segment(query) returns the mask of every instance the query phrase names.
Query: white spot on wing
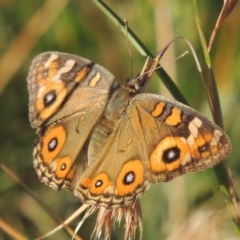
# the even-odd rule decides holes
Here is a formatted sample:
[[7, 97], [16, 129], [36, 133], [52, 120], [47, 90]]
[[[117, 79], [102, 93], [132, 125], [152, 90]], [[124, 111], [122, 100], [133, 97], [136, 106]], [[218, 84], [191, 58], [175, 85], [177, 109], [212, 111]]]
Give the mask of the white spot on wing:
[[217, 145], [217, 143], [219, 139], [219, 138], [214, 135], [210, 143], [210, 145], [211, 147]]
[[58, 74], [60, 74], [68, 72], [71, 70], [75, 63], [75, 61], [73, 60], [69, 60], [65, 63], [64, 67], [60, 68], [58, 72]]
[[101, 78], [101, 75], [98, 71], [96, 74], [91, 80], [89, 84], [90, 87], [95, 87], [98, 82], [99, 82]]
[[202, 125], [202, 121], [198, 118], [195, 117], [189, 124], [188, 128], [194, 138], [196, 138], [198, 135], [198, 127], [199, 129]]
[[76, 62], [73, 60], [68, 60], [62, 68], [60, 68], [56, 74], [52, 79], [52, 81], [58, 81], [60, 78], [61, 74], [67, 73], [67, 72], [71, 71], [71, 70]]
[[184, 166], [191, 160], [191, 157], [190, 153], [187, 153], [185, 156], [184, 160], [181, 162], [181, 165]]
[[193, 137], [196, 138], [198, 134], [198, 128], [191, 122], [190, 121], [188, 128]]
[[43, 91], [45, 91], [46, 87], [45, 86], [41, 86], [38, 90], [38, 97], [39, 99], [42, 95]]
[[223, 134], [222, 132], [216, 129], [215, 131], [214, 129], [213, 137], [210, 143], [211, 147], [213, 146], [217, 146], [218, 142], [219, 142], [220, 138]]
[[192, 121], [193, 124], [197, 127], [198, 127], [198, 128], [202, 126], [202, 122], [199, 118], [195, 117]]
[[220, 130], [216, 129], [215, 131], [214, 129], [214, 135], [217, 139], [218, 142], [219, 139], [223, 134]]
[[52, 62], [58, 58], [58, 55], [56, 54], [51, 54], [51, 55], [48, 60], [44, 63], [44, 67], [47, 68], [49, 67]]
[[195, 141], [193, 136], [191, 133], [190, 135], [187, 139], [187, 142], [190, 147], [192, 147], [194, 143], [194, 141]]
[[187, 142], [187, 140], [183, 137], [180, 138], [182, 142], [186, 144]]
[[73, 60], [68, 60], [63, 67], [59, 69], [58, 74], [60, 74], [68, 72], [71, 70], [75, 63], [75, 61]]

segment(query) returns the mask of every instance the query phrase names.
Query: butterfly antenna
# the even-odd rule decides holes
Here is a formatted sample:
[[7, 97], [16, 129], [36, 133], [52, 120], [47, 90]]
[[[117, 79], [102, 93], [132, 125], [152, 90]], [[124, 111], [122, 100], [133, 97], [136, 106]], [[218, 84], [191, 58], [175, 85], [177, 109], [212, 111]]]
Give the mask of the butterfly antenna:
[[[187, 51], [185, 51], [180, 55], [173, 60], [164, 64], [164, 66], [165, 66], [174, 62], [177, 60], [180, 60], [178, 59], [182, 58], [190, 52], [186, 50]], [[154, 70], [158, 69], [163, 67], [163, 65], [158, 65], [160, 66], [156, 66]], [[145, 74], [147, 73], [149, 72], [145, 72]]]
[[133, 66], [132, 55], [129, 42], [128, 29], [128, 24], [127, 20], [124, 20], [126, 32], [127, 39], [127, 43], [130, 59], [131, 73], [130, 75], [132, 79], [133, 77]]

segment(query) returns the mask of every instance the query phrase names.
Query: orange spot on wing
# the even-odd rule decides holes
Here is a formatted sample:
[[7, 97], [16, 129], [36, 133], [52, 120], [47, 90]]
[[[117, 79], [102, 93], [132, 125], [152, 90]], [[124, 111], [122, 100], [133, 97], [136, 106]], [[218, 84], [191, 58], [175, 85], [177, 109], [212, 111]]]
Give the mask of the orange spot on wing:
[[38, 72], [40, 72], [44, 70], [44, 65], [40, 65], [37, 69]]
[[219, 153], [217, 152], [219, 151], [217, 146], [216, 145], [212, 147], [211, 150], [213, 154]]
[[[43, 159], [44, 162], [47, 163], [51, 162], [59, 153], [64, 145], [67, 135], [65, 129], [62, 127], [64, 126], [60, 126], [50, 129], [47, 131], [42, 139], [42, 147], [43, 145], [41, 152]], [[57, 143], [56, 148], [52, 151], [49, 150], [49, 144], [52, 139], [53, 139], [55, 138], [57, 139]]]
[[42, 73], [38, 73], [37, 76], [37, 78], [39, 81], [42, 80], [43, 76]]
[[206, 143], [210, 143], [213, 137], [214, 136], [210, 133], [204, 133], [206, 134], [200, 135], [196, 138], [192, 147], [191, 146], [191, 151], [192, 155], [196, 157], [198, 159], [203, 158], [207, 158], [210, 156], [210, 152], [211, 151], [207, 150], [203, 152], [199, 152], [199, 147], [200, 147], [206, 144]]
[[[105, 173], [101, 173], [94, 177], [94, 179], [92, 181], [90, 188], [91, 193], [96, 194], [97, 194], [97, 195], [102, 193], [103, 192], [112, 184], [107, 174]], [[100, 182], [102, 183], [100, 187], [99, 185], [97, 188], [97, 183]]]
[[53, 61], [49, 66], [48, 68], [45, 68], [44, 65], [39, 66], [37, 69], [37, 79], [39, 80], [39, 84], [41, 85], [45, 85], [46, 84], [50, 81], [51, 81], [52, 77], [54, 77], [59, 69], [59, 63], [55, 61]]
[[[124, 164], [117, 178], [116, 186], [118, 195], [122, 196], [133, 193], [137, 187], [137, 186], [142, 184], [144, 180], [144, 169], [143, 165], [141, 161], [137, 159], [133, 160], [132, 160]], [[128, 172], [133, 172], [134, 174], [134, 180], [132, 183], [128, 184], [124, 184], [124, 179], [127, 173], [130, 173]]]
[[181, 115], [182, 111], [181, 110], [174, 107], [172, 110], [171, 115], [170, 115], [165, 119], [165, 123], [171, 126], [175, 126], [180, 123], [181, 123], [182, 119], [181, 121]]
[[50, 64], [48, 71], [48, 76], [46, 77], [51, 78], [56, 75], [56, 74], [58, 70], [59, 66], [58, 62], [54, 61]]
[[107, 174], [105, 173], [100, 173], [97, 175], [92, 179], [88, 177], [84, 177], [81, 181], [80, 186], [81, 184], [84, 188], [88, 188], [92, 194], [94, 194], [98, 195], [103, 193], [108, 187], [112, 185], [112, 184]]
[[70, 157], [62, 157], [64, 158], [60, 158], [56, 160], [57, 162], [56, 173], [57, 177], [62, 178], [64, 178], [68, 173], [72, 165], [72, 162]]
[[201, 158], [206, 158], [210, 157], [210, 152], [208, 151], [203, 152], [201, 154]]
[[205, 143], [209, 143], [211, 140], [213, 136], [212, 134], [208, 133], [204, 134], [202, 137], [201, 135], [196, 138], [195, 141], [194, 145], [197, 147], [204, 145]]
[[[42, 88], [44, 88], [44, 89], [41, 93], [36, 103], [36, 108], [40, 113], [40, 118], [44, 120], [48, 118], [56, 112], [64, 100], [68, 92], [67, 88], [65, 86], [62, 82], [57, 82], [53, 83], [47, 84], [47, 86]], [[56, 97], [55, 101], [49, 106], [47, 107], [45, 107], [44, 102], [44, 98], [46, 94], [52, 90], [55, 91]]]
[[88, 73], [90, 72], [91, 68], [90, 68], [86, 66], [82, 68], [76, 75], [75, 80], [74, 78], [75, 82], [81, 83], [79, 82], [81, 82], [85, 79]]
[[212, 140], [213, 136], [214, 135], [210, 133], [206, 133], [205, 135], [204, 133], [204, 137], [206, 140], [206, 142], [210, 142]]
[[[185, 142], [178, 137], [170, 137], [168, 136], [159, 142], [159, 143], [152, 153], [150, 157], [150, 166], [152, 170], [152, 171], [157, 172], [171, 171], [175, 170], [180, 167], [181, 163], [187, 160], [185, 159], [188, 158], [190, 153], [189, 148], [186, 142]], [[163, 158], [165, 150], [166, 151], [175, 147], [176, 147], [180, 150], [180, 154], [178, 158], [173, 161], [168, 163]]]
[[159, 102], [155, 107], [153, 111], [151, 113], [153, 117], [159, 117], [163, 112], [164, 108], [166, 104], [163, 102]]

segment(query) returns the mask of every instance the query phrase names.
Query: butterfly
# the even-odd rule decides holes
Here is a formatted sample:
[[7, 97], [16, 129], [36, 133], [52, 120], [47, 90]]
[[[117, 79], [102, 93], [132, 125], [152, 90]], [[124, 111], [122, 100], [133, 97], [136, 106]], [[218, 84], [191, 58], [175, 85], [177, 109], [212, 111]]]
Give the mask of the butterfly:
[[29, 117], [32, 127], [36, 129], [38, 137], [34, 144], [33, 156], [34, 160], [34, 167], [40, 180], [56, 190], [66, 189], [72, 192], [85, 203], [109, 209], [121, 208], [135, 203], [148, 189], [152, 183], [165, 182], [183, 174], [213, 167], [227, 158], [231, 150], [230, 140], [221, 128], [190, 107], [156, 94], [142, 93], [157, 65], [161, 54], [147, 60], [142, 72], [138, 77], [128, 80], [124, 84], [120, 85], [111, 73], [99, 65], [81, 57], [64, 53], [54, 52], [47, 52], [39, 55], [32, 62], [27, 79], [29, 95]]

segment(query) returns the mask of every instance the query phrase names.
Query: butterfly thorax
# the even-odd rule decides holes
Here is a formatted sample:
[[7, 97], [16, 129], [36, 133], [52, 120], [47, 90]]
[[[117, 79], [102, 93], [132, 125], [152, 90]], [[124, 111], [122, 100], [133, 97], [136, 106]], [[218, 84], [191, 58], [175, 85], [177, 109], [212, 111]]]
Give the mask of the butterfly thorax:
[[136, 94], [131, 93], [127, 88], [119, 87], [114, 91], [110, 97], [109, 101], [103, 114], [92, 134], [91, 139], [88, 150], [88, 164], [90, 164], [100, 157], [100, 155], [104, 154], [107, 150], [107, 143], [111, 142], [111, 138], [117, 130], [119, 126], [122, 114], [125, 112], [131, 97]]

